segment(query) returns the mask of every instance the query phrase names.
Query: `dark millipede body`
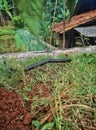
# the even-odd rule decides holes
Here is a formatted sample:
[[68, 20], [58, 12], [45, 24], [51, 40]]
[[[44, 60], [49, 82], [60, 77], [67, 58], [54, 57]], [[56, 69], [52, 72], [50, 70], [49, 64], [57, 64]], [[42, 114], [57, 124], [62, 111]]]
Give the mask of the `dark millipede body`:
[[24, 70], [24, 71], [28, 71], [35, 68], [39, 66], [41, 66], [47, 63], [63, 63], [70, 62], [72, 60], [70, 59], [48, 59], [43, 61], [42, 61], [35, 64], [33, 64], [29, 66], [27, 66]]

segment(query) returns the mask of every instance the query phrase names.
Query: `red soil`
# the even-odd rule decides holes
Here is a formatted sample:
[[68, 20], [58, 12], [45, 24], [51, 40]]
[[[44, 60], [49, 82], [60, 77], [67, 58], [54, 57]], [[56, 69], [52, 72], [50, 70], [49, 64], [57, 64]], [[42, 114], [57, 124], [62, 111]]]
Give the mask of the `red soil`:
[[[26, 109], [23, 105], [23, 102], [19, 96], [14, 91], [10, 92], [3, 88], [0, 88], [0, 130], [29, 130], [30, 128], [30, 120], [31, 120], [30, 118], [32, 117], [30, 113], [27, 113]], [[21, 121], [21, 117], [23, 118]]]
[[[36, 97], [34, 100], [34, 97], [38, 96], [38, 99], [41, 99], [50, 97], [52, 90], [50, 89], [51, 83], [49, 83], [49, 82], [45, 84], [41, 83], [37, 83], [35, 87], [31, 90], [28, 96], [29, 100], [25, 102], [20, 96], [19, 97], [15, 91], [12, 91], [10, 92], [3, 88], [0, 88], [0, 130], [36, 130], [38, 129], [34, 127], [31, 122], [33, 121], [31, 120], [37, 120], [37, 119], [41, 122], [42, 122], [46, 119], [47, 122], [51, 122], [53, 120], [53, 116], [51, 115], [50, 114], [50, 106], [48, 105], [45, 106], [47, 107], [42, 106], [42, 104], [38, 106], [34, 106], [34, 104], [32, 108], [32, 104], [36, 101]], [[80, 122], [84, 122], [85, 123], [82, 129], [81, 127], [83, 126], [77, 126], [81, 129], [88, 130], [93, 130], [95, 127], [93, 123], [94, 119], [94, 113], [90, 112], [89, 113], [89, 114], [83, 116], [81, 113], [82, 118], [80, 120], [77, 116], [77, 125], [83, 124]], [[62, 115], [67, 118], [68, 117], [73, 115], [71, 114], [69, 116], [69, 110], [65, 111], [64, 109], [64, 114], [66, 115]], [[68, 100], [68, 97], [64, 97], [63, 96], [64, 100]], [[49, 114], [50, 116], [47, 119], [47, 117]], [[95, 102], [95, 97], [94, 99], [94, 104]]]
[[[37, 95], [38, 95], [40, 99], [41, 98], [50, 96], [51, 92], [49, 88], [50, 84], [51, 83], [46, 83], [46, 85], [42, 84], [43, 83], [39, 83], [33, 88], [35, 89], [31, 90], [28, 97], [29, 97], [29, 100], [25, 102], [22, 97], [21, 97], [14, 91], [9, 91], [3, 88], [0, 88], [0, 130], [32, 130], [34, 129], [31, 123], [32, 119], [34, 119], [34, 116], [32, 116], [33, 112], [31, 115], [32, 110], [31, 112], [31, 104], [34, 102], [33, 97]], [[40, 111], [42, 111], [46, 113], [49, 109], [50, 108], [43, 108], [43, 111], [42, 108], [41, 110], [42, 106], [38, 106], [40, 107], [36, 107], [36, 109], [40, 109]], [[37, 112], [36, 118], [38, 118], [38, 114]]]

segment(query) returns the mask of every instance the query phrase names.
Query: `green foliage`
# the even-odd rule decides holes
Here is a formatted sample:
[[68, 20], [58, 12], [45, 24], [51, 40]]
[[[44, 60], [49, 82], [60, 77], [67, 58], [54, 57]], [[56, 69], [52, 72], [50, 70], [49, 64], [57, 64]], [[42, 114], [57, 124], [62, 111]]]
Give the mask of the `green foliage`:
[[[58, 0], [57, 3], [57, 7], [56, 5], [56, 1], [54, 0], [46, 0], [48, 1], [41, 0], [37, 1], [35, 0], [31, 0], [28, 2], [25, 1], [27, 0], [21, 0], [17, 1], [18, 8], [22, 18], [23, 18], [25, 24], [31, 32], [32, 34], [37, 35], [40, 33], [41, 37], [42, 38], [46, 41], [50, 41], [50, 36], [49, 38], [51, 31], [50, 27], [52, 26], [54, 20], [54, 24], [55, 23], [61, 22], [64, 18], [69, 19], [72, 15], [75, 7], [78, 0], [71, 1], [67, 0], [65, 2], [65, 4], [63, 0]], [[54, 10], [55, 12], [55, 17], [54, 14]], [[23, 2], [23, 7], [22, 5]], [[55, 9], [56, 6], [56, 11]], [[41, 22], [41, 27], [40, 25]], [[44, 4], [44, 8], [43, 6]], [[43, 14], [43, 18], [42, 16]], [[39, 31], [40, 29], [40, 32]]]
[[1, 0], [0, 1], [0, 10], [4, 9], [3, 8], [3, 3], [2, 5], [3, 1]]
[[24, 28], [24, 23], [22, 19], [21, 20], [20, 16], [16, 15], [17, 16], [13, 16], [12, 21], [13, 25], [14, 23], [15, 28], [18, 28], [16, 29], [20, 28]]
[[23, 51], [23, 52], [27, 50], [27, 46], [26, 48], [23, 42], [20, 37], [16, 31], [16, 30], [13, 29], [9, 27], [3, 27], [1, 28], [0, 29], [0, 53], [7, 53], [18, 52]]
[[20, 116], [20, 117], [21, 122], [24, 118], [24, 116]]
[[54, 122], [50, 122], [50, 123], [43, 124], [40, 122], [36, 120], [37, 121], [33, 120], [32, 123], [35, 127], [40, 129], [41, 130], [49, 130], [53, 129], [54, 125], [55, 125]]
[[[65, 13], [64, 8], [64, 4], [62, 0], [59, 0], [57, 1], [57, 5], [56, 5], [56, 1], [48, 0], [47, 0], [45, 4], [45, 8], [44, 9], [45, 11], [43, 13], [43, 19], [44, 19], [50, 23], [51, 25], [53, 20], [53, 18], [55, 23], [62, 21], [64, 18]], [[54, 15], [54, 11], [56, 11], [55, 14], [56, 13], [54, 18]], [[56, 7], [56, 10], [55, 9], [55, 5]]]
[[[56, 1], [49, 0], [48, 1], [42, 0], [37, 1], [35, 0], [31, 0], [28, 2], [25, 0], [20, 0], [18, 1], [14, 1], [14, 3], [16, 2], [22, 18], [23, 18], [24, 22], [31, 32], [35, 35], [39, 34], [40, 24], [40, 23], [42, 16], [43, 13], [43, 21], [47, 22], [45, 23], [47, 24], [43, 25], [42, 30], [46, 31], [45, 27], [46, 29], [46, 26], [48, 31], [48, 25], [49, 26], [53, 25], [52, 24], [54, 12], [54, 8], [55, 8]], [[57, 3], [58, 1], [56, 8], [56, 17], [54, 17], [55, 24], [56, 23], [62, 21], [64, 18], [64, 14], [66, 18], [70, 18], [68, 17], [72, 16], [74, 9], [78, 0], [70, 1], [71, 0], [66, 0], [65, 5], [63, 0], [58, 0]], [[5, 0], [1, 0], [0, 3], [0, 10], [4, 10], [12, 20], [12, 14], [10, 10], [14, 8], [12, 4], [12, 1], [10, 0], [11, 1]], [[16, 17], [13, 21], [14, 21], [15, 26], [22, 27], [23, 25], [22, 21], [20, 20], [22, 19], [17, 18], [17, 16]], [[43, 37], [46, 37], [50, 34], [47, 32], [47, 35]], [[64, 11], [64, 7], [65, 6], [65, 9]], [[45, 7], [42, 6], [44, 5]], [[23, 6], [22, 4], [23, 2]]]
[[27, 52], [27, 48], [24, 44], [24, 43], [20, 37], [18, 33], [16, 33], [15, 36], [15, 42], [17, 50], [19, 50], [23, 52], [26, 50]]
[[[71, 2], [71, 4], [70, 4], [70, 1], [69, 4], [68, 4], [68, 2], [67, 3], [68, 4], [68, 8], [67, 7], [66, 5], [64, 5], [64, 1], [61, 0], [58, 0], [58, 2], [56, 7], [56, 16], [55, 17], [52, 16], [54, 15], [54, 8], [55, 8], [56, 1], [49, 0], [45, 1], [45, 3], [44, 3], [44, 0], [39, 0], [39, 1], [31, 0], [29, 2], [26, 2], [26, 0], [20, 0], [17, 3], [18, 4], [18, 7], [21, 14], [21, 15], [27, 27], [29, 28], [29, 30], [34, 34], [36, 35], [39, 34], [39, 29], [40, 29], [40, 21], [41, 21], [41, 18], [43, 13], [43, 18], [42, 19], [41, 25], [42, 25], [41, 29], [42, 30], [41, 32], [44, 35], [44, 30], [46, 35], [44, 36], [44, 38], [47, 38], [48, 35], [49, 35], [50, 32], [48, 31], [48, 26], [51, 26], [52, 25], [52, 22], [54, 17], [54, 21], [56, 23], [62, 21], [64, 19], [64, 14], [66, 18], [69, 18], [70, 15], [69, 15], [69, 10], [71, 10], [72, 11], [73, 7], [71, 6], [71, 9], [69, 7], [70, 7], [69, 4], [71, 5], [72, 4], [72, 5], [74, 5], [74, 2], [73, 3]], [[43, 5], [46, 6], [43, 8]], [[64, 6], [65, 6], [65, 10], [64, 10]], [[23, 6], [22, 6], [22, 3], [23, 3]], [[70, 9], [68, 10], [68, 8]], [[66, 4], [66, 3], [65, 3]], [[45, 4], [45, 5], [44, 4]], [[47, 34], [46, 33], [47, 33]]]
[[29, 29], [30, 29], [31, 33], [35, 34], [33, 35], [38, 35], [39, 31], [38, 33], [40, 27], [40, 23], [39, 22], [42, 16], [43, 5], [43, 1], [45, 0], [38, 0], [40, 1], [34, 0], [27, 1], [25, 0], [21, 0], [17, 1], [19, 11], [20, 11], [22, 19], [23, 17], [24, 22]]
[[37, 121], [33, 120], [32, 123], [35, 127], [40, 128], [42, 125], [42, 123], [36, 120]]
[[76, 130], [75, 124], [71, 123], [73, 122], [68, 121], [64, 121], [64, 129], [67, 130]]
[[16, 52], [20, 51], [18, 52], [33, 51], [37, 51], [46, 50], [47, 48], [46, 44], [43, 44], [41, 40], [38, 39], [26, 30], [22, 29], [16, 29], [18, 30], [8, 27], [4, 27], [0, 28], [0, 53], [9, 53]]
[[47, 129], [52, 130], [54, 126], [54, 122], [49, 122], [51, 123], [47, 123], [40, 129], [43, 130], [49, 130]]
[[0, 35], [14, 35], [15, 33], [15, 31], [11, 29], [5, 29], [7, 28], [3, 29], [0, 29]]
[[9, 1], [7, 0], [0, 0], [1, 1], [0, 4], [0, 10], [5, 12], [10, 18], [11, 20], [12, 18], [12, 14], [10, 10], [13, 9], [13, 6], [9, 4]]
[[74, 10], [78, 1], [79, 0], [67, 0], [67, 3], [66, 4], [69, 10], [70, 14], [70, 18], [71, 18], [74, 12]]
[[[64, 10], [64, 4], [62, 0], [58, 0], [57, 2], [57, 6], [56, 3], [56, 1], [55, 0], [51, 1], [53, 0], [47, 0], [45, 3], [45, 7], [43, 13], [43, 17], [41, 21], [41, 28], [40, 32], [41, 36], [45, 41], [50, 42], [51, 26], [52, 28], [53, 24], [60, 22], [64, 20], [64, 15], [66, 18], [67, 20], [69, 17], [69, 13], [67, 7], [67, 5], [65, 9], [67, 10]], [[55, 17], [54, 15], [55, 12]]]

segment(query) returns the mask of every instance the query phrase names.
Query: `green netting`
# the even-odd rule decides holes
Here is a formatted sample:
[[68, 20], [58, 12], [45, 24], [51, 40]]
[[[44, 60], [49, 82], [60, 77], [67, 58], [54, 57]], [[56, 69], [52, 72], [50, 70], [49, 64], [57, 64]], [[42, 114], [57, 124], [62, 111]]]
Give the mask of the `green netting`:
[[[24, 45], [28, 48], [28, 51], [40, 51], [48, 49], [47, 48], [40, 40], [35, 37], [30, 33], [26, 30], [22, 29], [18, 29], [16, 32], [18, 36], [21, 40]], [[16, 38], [16, 39], [18, 43], [18, 38]]]

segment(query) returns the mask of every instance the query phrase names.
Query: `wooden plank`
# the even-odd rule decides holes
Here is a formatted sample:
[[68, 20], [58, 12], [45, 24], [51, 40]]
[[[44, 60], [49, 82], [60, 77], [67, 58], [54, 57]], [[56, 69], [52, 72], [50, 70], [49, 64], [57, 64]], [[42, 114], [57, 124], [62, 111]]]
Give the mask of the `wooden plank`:
[[67, 21], [69, 20], [65, 21], [65, 23], [63, 22], [56, 24], [52, 27], [52, 30], [59, 33], [62, 33], [76, 27], [88, 22], [93, 21], [91, 20], [96, 20], [96, 10], [92, 10], [94, 11], [89, 11], [89, 12], [77, 15], [73, 16], [71, 19], [72, 20]]

